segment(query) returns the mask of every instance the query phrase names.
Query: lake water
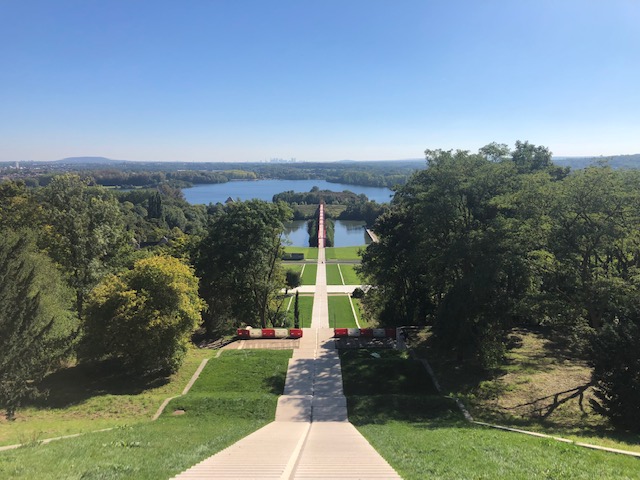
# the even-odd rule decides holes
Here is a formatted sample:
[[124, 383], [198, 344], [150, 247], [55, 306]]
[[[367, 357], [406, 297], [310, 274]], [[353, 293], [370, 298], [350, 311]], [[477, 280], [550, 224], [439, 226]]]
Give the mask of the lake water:
[[309, 192], [315, 185], [321, 190], [341, 191], [348, 190], [358, 194], [365, 194], [370, 200], [374, 200], [379, 203], [388, 203], [393, 193], [390, 189], [381, 187], [372, 187], [332, 183], [322, 180], [258, 180], [254, 181], [234, 181], [218, 184], [203, 184], [182, 190], [187, 201], [192, 204], [224, 203], [230, 197], [235, 200], [243, 200], [258, 199], [271, 202], [274, 195], [281, 192], [291, 190], [298, 192]]
[[[353, 246], [359, 246], [369, 244], [370, 240], [365, 231], [365, 222], [359, 221], [335, 220], [334, 246], [338, 247]], [[294, 246], [305, 247], [309, 247], [309, 237], [307, 229], [307, 220], [292, 221], [286, 225], [284, 234], [285, 238], [285, 244]]]

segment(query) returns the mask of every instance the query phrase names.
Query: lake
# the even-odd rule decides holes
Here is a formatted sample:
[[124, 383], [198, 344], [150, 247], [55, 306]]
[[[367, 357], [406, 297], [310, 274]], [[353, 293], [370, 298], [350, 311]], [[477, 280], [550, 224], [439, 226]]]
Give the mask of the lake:
[[[359, 246], [372, 243], [365, 231], [365, 222], [361, 221], [335, 220], [334, 246], [338, 247], [353, 246]], [[286, 245], [305, 247], [309, 247], [309, 237], [307, 229], [307, 220], [298, 220], [288, 223], [285, 227], [284, 237]]]
[[370, 200], [374, 200], [379, 203], [388, 203], [393, 193], [390, 189], [382, 187], [373, 187], [332, 183], [322, 180], [273, 180], [235, 181], [218, 184], [203, 184], [182, 190], [187, 201], [192, 204], [224, 203], [228, 198], [244, 200], [257, 199], [271, 202], [274, 195], [281, 192], [291, 190], [298, 192], [308, 192], [315, 186], [322, 190], [341, 191], [348, 190], [358, 194], [365, 194]]

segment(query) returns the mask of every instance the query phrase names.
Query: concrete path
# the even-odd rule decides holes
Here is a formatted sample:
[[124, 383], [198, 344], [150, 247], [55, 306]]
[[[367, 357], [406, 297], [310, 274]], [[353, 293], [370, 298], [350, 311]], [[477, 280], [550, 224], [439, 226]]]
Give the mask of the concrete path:
[[398, 475], [355, 428], [348, 422], [346, 398], [343, 393], [340, 361], [332, 335], [332, 329], [311, 329], [305, 329], [299, 348], [295, 350], [289, 362], [284, 394], [279, 398], [275, 421], [174, 478], [177, 479], [238, 479], [242, 478], [315, 479], [359, 478], [364, 479], [400, 479]]
[[[311, 328], [304, 329], [302, 338], [289, 361], [283, 396], [279, 397], [275, 421], [181, 474], [175, 479], [263, 479], [267, 478], [290, 479], [400, 479], [399, 475], [391, 467], [375, 450], [348, 420], [346, 398], [343, 392], [341, 366], [332, 331], [329, 327], [324, 242], [323, 234], [319, 234], [319, 258]], [[323, 210], [321, 205], [320, 232], [324, 232]]]
[[[370, 287], [367, 285], [325, 285], [325, 289], [327, 294], [351, 294], [356, 288], [360, 288], [364, 290]], [[316, 285], [305, 285], [288, 290], [288, 294], [295, 294], [297, 291], [301, 294], [316, 294]], [[326, 281], [326, 269], [325, 271], [325, 283]]]
[[324, 249], [319, 249], [318, 257], [318, 265], [315, 288], [314, 289], [314, 299], [312, 313], [312, 317], [311, 328], [329, 328], [328, 304], [326, 276], [326, 266], [324, 262], [325, 254]]

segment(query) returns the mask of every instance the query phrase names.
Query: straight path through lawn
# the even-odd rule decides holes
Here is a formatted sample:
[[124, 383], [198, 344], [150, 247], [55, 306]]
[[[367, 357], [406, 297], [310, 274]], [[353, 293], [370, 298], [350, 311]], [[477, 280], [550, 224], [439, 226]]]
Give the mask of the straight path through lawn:
[[326, 282], [323, 205], [320, 205], [318, 263], [311, 329], [305, 329], [298, 348], [289, 362], [283, 395], [279, 398], [275, 421], [242, 440], [188, 470], [176, 478], [180, 480], [202, 478], [279, 478], [283, 479], [312, 478], [322, 479], [339, 478], [376, 478], [401, 479], [398, 475], [347, 419], [347, 403], [343, 392], [341, 367], [333, 336], [333, 330], [328, 328], [328, 304]]

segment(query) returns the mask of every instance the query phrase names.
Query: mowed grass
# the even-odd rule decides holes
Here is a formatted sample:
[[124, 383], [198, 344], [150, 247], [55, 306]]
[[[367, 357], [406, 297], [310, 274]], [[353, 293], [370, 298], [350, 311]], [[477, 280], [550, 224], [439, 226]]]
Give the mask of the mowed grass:
[[[46, 445], [34, 445], [0, 453], [0, 478], [25, 479], [132, 479], [159, 479], [171, 477], [228, 446], [273, 420], [278, 396], [282, 392], [290, 351], [243, 350], [239, 351], [225, 351], [220, 358], [211, 359], [189, 394], [172, 401], [158, 421], [130, 426], [122, 426], [108, 432], [90, 433], [76, 438], [56, 441]], [[175, 410], [185, 411], [182, 415], [173, 416]]]
[[285, 272], [288, 271], [296, 272], [297, 273], [301, 273], [306, 264], [294, 263], [284, 263], [283, 265]]
[[318, 259], [318, 249], [310, 247], [305, 247], [285, 246], [284, 248], [286, 253], [304, 253], [306, 259]]
[[325, 253], [326, 259], [349, 260], [359, 260], [360, 256], [358, 252], [366, 247], [365, 246], [347, 247], [330, 247], [325, 249]]
[[301, 285], [315, 285], [316, 281], [317, 271], [317, 264], [305, 264], [301, 279]]
[[30, 442], [53, 437], [91, 431], [125, 424], [129, 425], [150, 420], [166, 397], [175, 396], [181, 392], [203, 359], [211, 357], [217, 352], [211, 350], [193, 348], [188, 351], [182, 366], [174, 375], [164, 379], [159, 379], [151, 384], [145, 385], [121, 375], [101, 375], [82, 366], [77, 366], [64, 369], [46, 378], [42, 387], [50, 392], [47, 397], [17, 410], [17, 419], [12, 422], [5, 421], [3, 415], [0, 419], [0, 445], [7, 445]]
[[[299, 295], [299, 310], [300, 328], [309, 328], [311, 325], [312, 312], [314, 299], [313, 295]], [[294, 315], [295, 295], [292, 298], [291, 304], [287, 312], [287, 316], [289, 320], [289, 324], [293, 327], [294, 323]]]
[[326, 264], [326, 271], [327, 285], [344, 285], [338, 269], [338, 264]]
[[348, 296], [344, 295], [332, 295], [328, 297], [328, 308], [329, 324], [330, 328], [355, 328], [357, 325], [350, 305]]
[[363, 309], [362, 304], [360, 299], [356, 299], [352, 298], [351, 300], [352, 300], [356, 314], [357, 318], [361, 328], [366, 328], [371, 326], [368, 321], [363, 315]]
[[346, 264], [339, 264], [343, 276], [345, 285], [361, 285], [362, 281], [356, 273], [354, 265]]
[[[350, 412], [350, 418], [359, 430], [404, 479], [410, 480], [435, 479], [572, 479], [609, 479], [614, 480], [639, 478], [640, 466], [637, 458], [590, 450], [565, 443], [471, 425], [462, 421], [448, 418], [433, 418], [415, 417], [412, 421], [384, 420], [380, 422], [356, 423]], [[370, 417], [375, 415], [368, 404]]]
[[362, 350], [341, 352], [344, 389], [347, 396], [350, 420], [367, 439], [396, 470], [404, 479], [464, 479], [468, 478], [489, 479], [499, 478], [520, 479], [542, 478], [565, 479], [630, 479], [640, 477], [640, 462], [636, 458], [585, 449], [570, 444], [477, 426], [464, 421], [452, 400], [435, 395], [432, 384], [420, 365], [399, 352], [379, 350]]

